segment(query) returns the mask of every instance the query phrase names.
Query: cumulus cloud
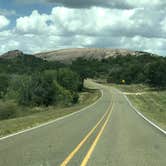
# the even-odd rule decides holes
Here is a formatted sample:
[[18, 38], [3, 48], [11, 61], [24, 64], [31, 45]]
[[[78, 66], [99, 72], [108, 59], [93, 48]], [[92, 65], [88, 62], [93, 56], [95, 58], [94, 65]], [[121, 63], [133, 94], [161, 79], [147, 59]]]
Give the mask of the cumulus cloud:
[[137, 50], [142, 50], [165, 54], [166, 52], [166, 10], [156, 10], [146, 9], [141, 7], [137, 8], [123, 9], [112, 9], [101, 7], [95, 7], [82, 9], [76, 8], [69, 8], [60, 6], [58, 7], [54, 7], [50, 13], [48, 14], [39, 13], [37, 10], [32, 11], [32, 13], [28, 16], [21, 17], [16, 20], [16, 27], [10, 30], [6, 31], [0, 32], [0, 52], [8, 51], [10, 49], [20, 49], [28, 53], [31, 53], [69, 47], [102, 47], [123, 48], [127, 48]]
[[48, 18], [49, 16], [45, 14], [38, 14], [40, 13], [36, 10], [34, 10], [30, 16], [21, 17], [16, 20], [16, 28], [19, 32], [26, 33], [42, 33], [47, 27], [47, 23], [46, 23], [49, 18]]
[[5, 17], [6, 16], [0, 15], [0, 29], [1, 29], [7, 26], [8, 24], [9, 26], [10, 21]]
[[123, 36], [132, 37], [138, 35], [138, 36], [159, 38], [166, 37], [165, 29], [166, 25], [166, 17], [164, 20], [163, 15], [166, 15], [166, 11], [160, 10], [162, 11], [152, 11], [149, 9], [145, 9], [141, 8], [120, 10], [118, 9], [111, 9], [98, 7], [94, 7], [90, 9], [72, 9], [64, 7], [56, 7], [52, 9], [51, 14], [39, 14], [38, 11], [33, 11], [30, 16], [22, 17], [18, 18], [16, 22], [16, 29], [21, 33], [44, 33], [58, 35], [66, 35], [64, 36], [72, 35], [80, 35], [78, 34], [89, 36]]
[[45, 1], [57, 3], [68, 7], [75, 8], [89, 8], [94, 6], [103, 7], [113, 8], [126, 9], [132, 8], [143, 7], [147, 8], [148, 5], [148, 8], [163, 8], [166, 3], [164, 0], [150, 0], [152, 1], [146, 0], [113, 0], [80, 0], [45, 0]]

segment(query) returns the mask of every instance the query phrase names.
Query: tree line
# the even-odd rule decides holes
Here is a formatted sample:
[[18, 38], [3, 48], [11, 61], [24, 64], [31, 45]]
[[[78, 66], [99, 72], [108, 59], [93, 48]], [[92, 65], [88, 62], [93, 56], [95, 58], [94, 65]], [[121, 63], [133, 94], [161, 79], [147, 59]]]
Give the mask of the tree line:
[[88, 59], [80, 58], [73, 62], [71, 66], [72, 69], [80, 75], [82, 79], [89, 78], [87, 77], [96, 78], [103, 78], [107, 80], [107, 82], [111, 83], [115, 83], [119, 84], [122, 83], [122, 79], [127, 84], [141, 84], [139, 83], [146, 84], [158, 88], [165, 88], [166, 86], [166, 58], [164, 57], [151, 55], [147, 53], [142, 54], [144, 55], [136, 56], [130, 56], [132, 55], [125, 56], [109, 57], [111, 58], [100, 60], [92, 59]]
[[30, 55], [23, 55], [25, 56], [20, 56], [10, 59], [0, 59], [0, 98], [4, 100], [13, 100], [20, 105], [33, 106], [42, 106], [40, 105], [48, 106], [54, 104], [58, 104], [69, 105], [73, 104], [77, 102], [79, 97], [78, 93], [82, 90], [83, 86], [79, 74], [74, 71], [70, 69], [70, 67], [66, 65], [59, 62], [48, 62]]
[[31, 55], [26, 55], [20, 56], [10, 59], [6, 59], [0, 58], [0, 119], [4, 119], [12, 117], [14, 113], [12, 111], [15, 107], [15, 105], [5, 105], [3, 101], [14, 101], [17, 105], [24, 106], [38, 106], [61, 105], [71, 105], [77, 103], [79, 98], [79, 92], [83, 90], [83, 86], [84, 80], [88, 78], [101, 79], [106, 79], [110, 83], [122, 83], [122, 79], [126, 84], [136, 84], [140, 83], [147, 84], [156, 88], [166, 88], [166, 57], [153, 56], [145, 53], [144, 55], [136, 56], [123, 56], [111, 57], [107, 59], [100, 60], [94, 59], [89, 59], [79, 58], [74, 61], [70, 64], [64, 64], [60, 62], [49, 62], [33, 56]]

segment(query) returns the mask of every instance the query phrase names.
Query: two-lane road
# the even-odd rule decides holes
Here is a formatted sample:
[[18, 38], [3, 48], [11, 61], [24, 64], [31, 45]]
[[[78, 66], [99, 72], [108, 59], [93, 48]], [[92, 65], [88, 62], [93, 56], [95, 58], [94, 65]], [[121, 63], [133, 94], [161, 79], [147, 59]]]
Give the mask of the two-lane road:
[[84, 165], [93, 166], [166, 166], [166, 136], [150, 125], [134, 112], [127, 102], [123, 95], [111, 88], [92, 83], [93, 86], [103, 90], [103, 96], [99, 99], [97, 103], [76, 114], [72, 115], [50, 124], [15, 136], [0, 140], [0, 166], [63, 166], [67, 165], [72, 166], [86, 166]]

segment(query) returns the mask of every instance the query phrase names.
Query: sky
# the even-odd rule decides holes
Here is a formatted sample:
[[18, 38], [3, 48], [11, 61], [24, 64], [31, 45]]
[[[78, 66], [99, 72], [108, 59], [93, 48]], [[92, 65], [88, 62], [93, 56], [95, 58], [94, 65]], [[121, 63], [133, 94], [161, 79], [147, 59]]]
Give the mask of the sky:
[[82, 48], [87, 47], [110, 48], [124, 48], [134, 50], [146, 51], [165, 56], [166, 54], [166, 0], [91, 0], [0, 0], [0, 55], [10, 50], [20, 49], [26, 53], [35, 53], [39, 52], [67, 48]]

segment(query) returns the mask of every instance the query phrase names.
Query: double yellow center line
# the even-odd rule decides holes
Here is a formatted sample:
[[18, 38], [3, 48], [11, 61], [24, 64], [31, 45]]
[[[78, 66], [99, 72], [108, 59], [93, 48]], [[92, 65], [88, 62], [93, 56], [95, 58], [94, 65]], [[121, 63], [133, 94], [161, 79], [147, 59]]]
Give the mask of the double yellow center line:
[[98, 126], [99, 126], [106, 116], [107, 114], [107, 117], [104, 123], [95, 139], [87, 153], [81, 164], [81, 166], [86, 166], [89, 159], [96, 145], [99, 140], [99, 139], [103, 132], [110, 118], [112, 112], [113, 106], [113, 101], [109, 106], [109, 108], [107, 110], [101, 118], [97, 123], [89, 132], [83, 139], [76, 147], [67, 157], [61, 164], [60, 166], [67, 166], [67, 165], [74, 156], [84, 144], [88, 139], [94, 132]]

